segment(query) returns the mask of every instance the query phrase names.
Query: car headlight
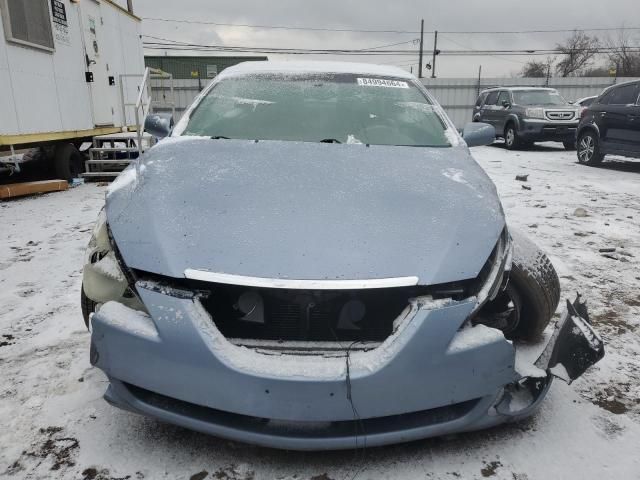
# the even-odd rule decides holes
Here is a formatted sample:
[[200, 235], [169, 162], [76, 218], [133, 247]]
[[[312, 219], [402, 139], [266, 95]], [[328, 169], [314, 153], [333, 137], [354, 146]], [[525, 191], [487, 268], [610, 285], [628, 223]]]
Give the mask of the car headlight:
[[104, 208], [98, 216], [85, 256], [83, 272], [83, 289], [86, 296], [97, 304], [101, 304], [110, 301], [116, 301], [135, 309], [144, 310], [144, 307], [130, 284], [120, 264], [110, 238]]
[[525, 111], [525, 116], [528, 118], [540, 119], [544, 119], [544, 109], [542, 108], [527, 108]]

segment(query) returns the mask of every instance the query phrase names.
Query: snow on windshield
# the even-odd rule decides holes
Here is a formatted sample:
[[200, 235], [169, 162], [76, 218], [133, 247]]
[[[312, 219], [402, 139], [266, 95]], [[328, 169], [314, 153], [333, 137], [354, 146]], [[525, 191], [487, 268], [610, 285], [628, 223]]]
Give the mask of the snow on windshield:
[[459, 144], [457, 133], [451, 132], [446, 116], [416, 85], [409, 81], [390, 78], [374, 78], [353, 74], [328, 74], [286, 75], [272, 74], [233, 76], [215, 83], [179, 124], [175, 131], [179, 135], [198, 135], [239, 139], [250, 139], [342, 143], [363, 143], [373, 145], [393, 145], [445, 147]]

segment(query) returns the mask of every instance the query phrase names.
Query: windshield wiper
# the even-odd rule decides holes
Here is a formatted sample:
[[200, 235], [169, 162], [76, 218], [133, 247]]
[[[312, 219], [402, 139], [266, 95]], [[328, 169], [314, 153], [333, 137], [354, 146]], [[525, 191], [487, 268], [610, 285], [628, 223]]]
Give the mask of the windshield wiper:
[[319, 143], [331, 143], [340, 144], [343, 143], [338, 140], [333, 138], [327, 138], [319, 141]]
[[211, 136], [210, 138], [214, 140], [221, 139], [230, 139], [229, 137], [223, 136]]

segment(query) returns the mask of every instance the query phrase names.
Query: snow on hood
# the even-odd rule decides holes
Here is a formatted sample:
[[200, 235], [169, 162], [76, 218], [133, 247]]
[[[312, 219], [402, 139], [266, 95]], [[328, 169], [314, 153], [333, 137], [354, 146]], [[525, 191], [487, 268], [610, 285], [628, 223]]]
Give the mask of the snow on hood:
[[219, 273], [270, 278], [338, 280], [418, 276], [421, 284], [434, 284], [476, 277], [492, 250], [506, 222], [493, 184], [471, 157], [467, 148], [424, 148], [269, 141], [219, 140], [197, 138], [159, 143], [143, 155], [139, 181], [126, 183], [107, 196], [107, 215], [111, 230], [126, 263], [132, 268], [182, 278], [186, 269], [206, 270]]

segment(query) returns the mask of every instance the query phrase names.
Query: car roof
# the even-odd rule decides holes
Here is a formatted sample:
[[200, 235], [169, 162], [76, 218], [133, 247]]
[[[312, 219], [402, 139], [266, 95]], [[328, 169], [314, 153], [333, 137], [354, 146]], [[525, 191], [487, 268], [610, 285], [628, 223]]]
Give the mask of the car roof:
[[640, 84], [640, 80], [632, 80], [624, 82], [614, 84], [607, 88], [610, 88], [624, 86], [632, 84]]
[[493, 91], [498, 90], [523, 91], [535, 90], [548, 91], [556, 91], [555, 88], [546, 87], [524, 86], [497, 86], [495, 87], [487, 88], [480, 93]]
[[340, 73], [366, 75], [400, 78], [411, 80], [416, 79], [412, 74], [398, 67], [363, 63], [316, 61], [251, 61], [247, 62], [243, 62], [225, 69], [217, 78], [221, 78], [244, 75], [268, 73], [296, 74], [313, 73]]
[[600, 96], [604, 94], [604, 93], [616, 88], [627, 86], [627, 85], [638, 84], [640, 85], [640, 80], [632, 80], [630, 81], [629, 81], [618, 83], [613, 84], [607, 87], [601, 92]]

